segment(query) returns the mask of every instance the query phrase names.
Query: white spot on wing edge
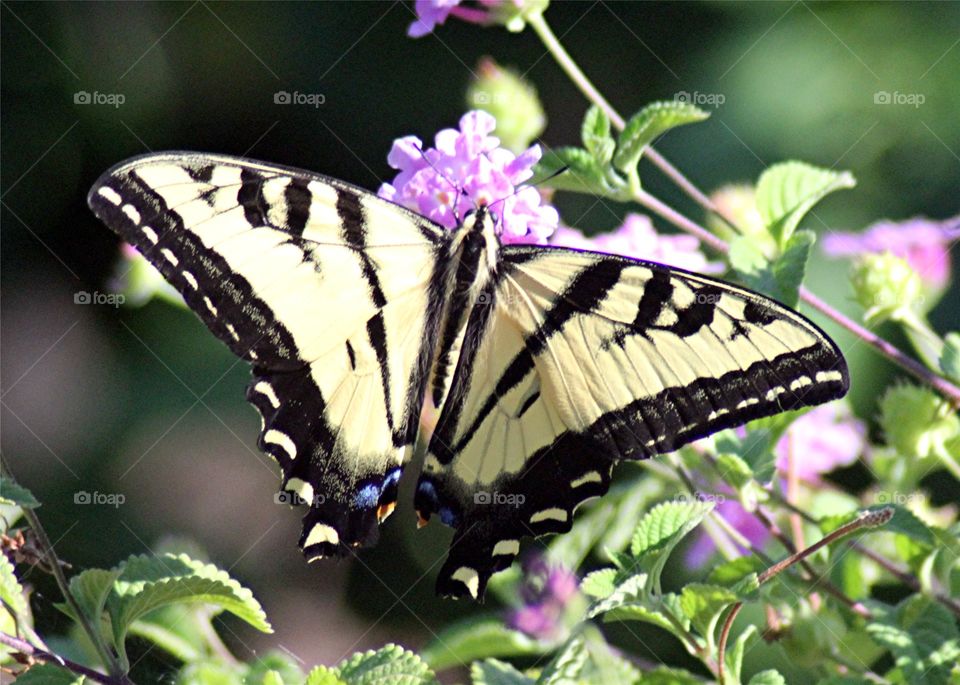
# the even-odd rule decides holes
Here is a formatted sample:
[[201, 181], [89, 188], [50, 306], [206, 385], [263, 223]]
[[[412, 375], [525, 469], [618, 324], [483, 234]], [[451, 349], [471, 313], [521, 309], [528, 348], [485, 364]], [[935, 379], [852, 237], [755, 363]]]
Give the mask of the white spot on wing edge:
[[254, 391], [266, 396], [271, 405], [275, 408], [279, 408], [280, 403], [271, 385], [265, 381], [260, 381], [254, 385]]
[[161, 249], [161, 253], [164, 257], [172, 266], [176, 267], [179, 263], [179, 261], [172, 251], [166, 248]]
[[479, 588], [479, 576], [476, 570], [465, 566], [457, 569], [451, 576], [452, 579], [463, 583], [474, 599], [477, 599]]
[[196, 279], [192, 273], [185, 270], [182, 274], [186, 282], [190, 285], [192, 289], [197, 290], [198, 288], [198, 283]]
[[98, 190], [98, 194], [109, 202], [117, 206], [121, 205], [122, 198], [115, 190], [107, 186], [103, 186]]
[[514, 556], [519, 553], [519, 541], [514, 539], [509, 539], [507, 540], [500, 540], [495, 545], [492, 552], [492, 556], [496, 556], [505, 555]]
[[285, 486], [285, 489], [296, 493], [304, 502], [311, 503], [313, 502], [314, 494], [314, 490], [311, 484], [298, 478], [289, 478]]
[[141, 229], [145, 236], [151, 243], [156, 244], [159, 239], [157, 234], [151, 227], [147, 226], [143, 226]]
[[293, 441], [285, 434], [275, 429], [271, 429], [266, 431], [263, 437], [264, 442], [277, 445], [286, 453], [290, 460], [294, 460], [297, 455], [297, 450]]
[[567, 520], [567, 514], [565, 510], [558, 508], [550, 508], [537, 512], [530, 517], [530, 523], [537, 523], [546, 520], [554, 520], [563, 522]]
[[141, 216], [137, 209], [133, 205], [129, 204], [125, 204], [122, 208], [122, 212], [135, 224], [139, 225], [141, 220]]
[[235, 329], [235, 327], [231, 324], [227, 323], [226, 326], [227, 330], [231, 336], [234, 340], [239, 342], [240, 339], [238, 334]]
[[591, 471], [586, 473], [582, 476], [570, 482], [571, 488], [577, 488], [585, 484], [593, 482], [598, 482], [602, 483], [602, 477], [600, 473], [596, 471]]
[[214, 317], [218, 316], [218, 310], [208, 296], [204, 296], [204, 302], [206, 306], [209, 311]]
[[339, 534], [332, 526], [320, 523], [316, 523], [311, 529], [303, 545], [304, 549], [316, 544], [329, 543], [335, 545], [339, 543]]
[[819, 371], [816, 376], [816, 381], [819, 382], [839, 381], [843, 379], [843, 374], [839, 371]]

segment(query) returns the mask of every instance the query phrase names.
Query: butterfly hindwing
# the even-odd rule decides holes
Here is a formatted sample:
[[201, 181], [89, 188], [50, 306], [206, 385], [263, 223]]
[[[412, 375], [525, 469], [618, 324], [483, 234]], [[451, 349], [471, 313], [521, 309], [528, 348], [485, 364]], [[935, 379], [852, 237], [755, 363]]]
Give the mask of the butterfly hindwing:
[[302, 171], [223, 156], [169, 153], [135, 158], [107, 172], [92, 188], [88, 201], [96, 214], [162, 272], [215, 335], [254, 366], [248, 397], [264, 418], [258, 444], [281, 464], [283, 488], [309, 503], [300, 544], [309, 559], [376, 542], [379, 520], [392, 510], [400, 470], [414, 440], [441, 297], [442, 263], [448, 236], [427, 220], [344, 183]]
[[622, 459], [638, 459], [669, 451], [721, 429], [780, 412], [817, 404], [844, 395], [848, 384], [847, 369], [838, 349], [817, 327], [798, 314], [761, 295], [688, 272], [616, 256], [556, 248], [509, 246], [502, 248], [499, 275], [469, 320], [461, 360], [429, 446], [424, 473], [417, 487], [417, 508], [426, 515], [435, 512], [457, 531], [438, 581], [438, 591], [451, 595], [481, 596], [491, 573], [511, 565], [522, 537], [569, 530], [576, 505], [608, 490], [612, 466]]

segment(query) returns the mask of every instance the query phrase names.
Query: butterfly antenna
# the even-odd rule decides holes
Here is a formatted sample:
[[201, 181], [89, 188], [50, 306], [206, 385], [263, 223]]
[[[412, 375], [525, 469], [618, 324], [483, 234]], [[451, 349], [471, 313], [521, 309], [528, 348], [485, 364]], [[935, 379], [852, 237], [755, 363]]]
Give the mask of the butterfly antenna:
[[[451, 179], [434, 165], [432, 161], [427, 156], [422, 148], [418, 145], [416, 148], [427, 165], [433, 170], [450, 185], [458, 199], [461, 196], [466, 196], [467, 194], [465, 190], [459, 186]], [[451, 207], [454, 217], [458, 224], [462, 222], [458, 213], [458, 203], [456, 200]]]

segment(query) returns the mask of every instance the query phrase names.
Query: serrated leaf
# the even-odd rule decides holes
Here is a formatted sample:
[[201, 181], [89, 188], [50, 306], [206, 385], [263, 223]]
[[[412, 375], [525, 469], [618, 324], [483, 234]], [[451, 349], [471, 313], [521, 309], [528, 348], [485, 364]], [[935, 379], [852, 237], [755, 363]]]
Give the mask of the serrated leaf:
[[627, 173], [636, 168], [646, 147], [658, 136], [675, 127], [704, 120], [710, 115], [693, 105], [676, 101], [665, 101], [650, 104], [631, 117], [618, 137], [617, 148], [614, 158], [614, 167]]
[[560, 190], [591, 194], [605, 194], [608, 189], [605, 183], [603, 170], [592, 155], [585, 149], [573, 147], [561, 147], [549, 151], [536, 165], [531, 184], [543, 185]]
[[40, 503], [29, 490], [7, 477], [0, 476], [0, 504], [4, 504], [18, 506], [25, 509], [32, 509], [40, 506]]
[[730, 589], [722, 586], [697, 583], [691, 583], [683, 587], [680, 597], [680, 606], [684, 614], [701, 635], [709, 639], [711, 643], [717, 620], [726, 608], [737, 602], [738, 596]]
[[296, 662], [288, 654], [272, 650], [264, 654], [251, 664], [250, 668], [245, 677], [245, 685], [259, 683], [269, 684], [269, 678], [279, 679], [279, 685], [301, 685], [304, 680], [303, 672]]
[[0, 600], [12, 609], [17, 619], [21, 620], [28, 615], [28, 606], [23, 593], [23, 589], [16, 576], [14, 567], [5, 554], [0, 553]]
[[683, 616], [678, 596], [671, 593], [665, 595], [651, 596], [647, 590], [647, 574], [638, 574], [627, 579], [619, 585], [611, 595], [595, 604], [588, 612], [588, 619], [603, 615], [603, 621], [639, 621], [652, 624], [672, 633], [676, 633], [676, 627], [666, 612], [670, 612], [685, 628], [688, 623]]
[[356, 654], [341, 664], [338, 669], [340, 679], [351, 685], [419, 685], [437, 682], [435, 676], [426, 662], [414, 653], [394, 644], [389, 644], [379, 650]]
[[748, 685], [786, 685], [786, 682], [783, 676], [777, 671], [773, 669], [769, 669], [757, 673], [748, 681]]
[[853, 188], [856, 179], [848, 172], [837, 172], [820, 168], [798, 161], [788, 161], [771, 166], [759, 178], [756, 190], [757, 207], [765, 226], [780, 246], [785, 246], [802, 218], [813, 206], [829, 193], [845, 188]]
[[433, 669], [440, 671], [446, 668], [467, 663], [484, 658], [543, 654], [548, 648], [523, 633], [509, 629], [503, 623], [501, 619], [488, 616], [466, 618], [447, 627], [421, 651], [421, 656]]
[[597, 599], [603, 599], [612, 595], [616, 588], [617, 570], [612, 568], [607, 568], [589, 573], [583, 580], [580, 587], [581, 591], [588, 596]]
[[75, 674], [69, 671], [50, 664], [41, 663], [33, 666], [15, 679], [18, 685], [83, 685], [89, 682], [84, 676]]
[[787, 240], [781, 253], [772, 265], [773, 277], [778, 289], [776, 296], [778, 300], [792, 307], [796, 307], [799, 300], [799, 289], [805, 276], [807, 263], [816, 239], [816, 234], [808, 230], [801, 230], [793, 233]]
[[476, 685], [533, 685], [536, 681], [532, 678], [528, 677], [508, 663], [493, 659], [474, 662], [471, 666], [471, 680]]
[[637, 558], [670, 549], [698, 525], [701, 521], [714, 507], [712, 502], [690, 501], [666, 501], [656, 506], [641, 519], [634, 534], [631, 545], [631, 554]]
[[939, 365], [941, 370], [946, 376], [955, 381], [960, 381], [960, 333], [954, 332], [950, 332], [944, 338], [944, 344], [939, 361]]
[[[70, 579], [69, 588], [71, 593], [88, 620], [95, 626], [100, 626], [103, 612], [108, 598], [114, 587], [114, 583], [119, 574], [119, 570], [88, 569]], [[78, 617], [74, 615], [72, 607], [66, 603], [60, 603], [55, 606], [66, 615], [77, 621]]]
[[581, 128], [581, 136], [584, 147], [594, 158], [600, 166], [604, 166], [610, 161], [616, 144], [610, 134], [610, 120], [604, 111], [596, 106], [591, 106], [585, 116]]
[[273, 632], [262, 609], [251, 592], [214, 565], [195, 561], [184, 555], [160, 555], [155, 557], [133, 556], [118, 567], [120, 574], [114, 585], [115, 591], [107, 600], [114, 636], [114, 643], [121, 651], [126, 634], [133, 622], [163, 606], [186, 603], [203, 603], [231, 613], [263, 632]]
[[910, 685], [947, 685], [952, 667], [960, 657], [960, 632], [952, 615], [944, 606], [923, 596], [915, 595], [902, 601], [895, 610], [880, 616], [878, 620], [867, 625], [867, 631], [875, 642], [890, 650], [897, 667]]
[[346, 681], [340, 679], [337, 669], [323, 666], [318, 666], [311, 670], [307, 677], [305, 685], [346, 685]]

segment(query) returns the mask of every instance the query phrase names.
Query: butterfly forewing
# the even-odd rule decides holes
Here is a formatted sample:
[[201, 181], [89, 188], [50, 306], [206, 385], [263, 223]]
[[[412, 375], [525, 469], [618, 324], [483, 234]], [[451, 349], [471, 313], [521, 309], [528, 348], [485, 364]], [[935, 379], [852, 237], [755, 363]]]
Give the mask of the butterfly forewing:
[[281, 465], [284, 489], [310, 503], [300, 543], [308, 557], [325, 556], [377, 541], [378, 521], [393, 509], [400, 469], [414, 439], [440, 305], [441, 268], [448, 235], [426, 220], [341, 182], [300, 171], [230, 157], [176, 153], [137, 157], [107, 172], [92, 189], [88, 201], [97, 215], [157, 267], [213, 332], [236, 353], [254, 364], [248, 397], [264, 418], [259, 445]]
[[715, 431], [783, 411], [818, 404], [845, 394], [848, 382], [846, 366], [838, 349], [818, 328], [797, 313], [759, 295], [722, 282], [660, 265], [607, 255], [556, 248], [504, 247], [498, 280], [486, 301], [475, 308], [464, 339], [476, 342], [465, 350], [431, 442], [425, 470], [417, 489], [417, 506], [425, 515], [436, 512], [457, 531], [437, 584], [443, 594], [479, 596], [491, 573], [510, 565], [522, 537], [570, 530], [574, 508], [586, 498], [606, 493], [613, 464], [622, 459], [637, 459], [672, 450]]

